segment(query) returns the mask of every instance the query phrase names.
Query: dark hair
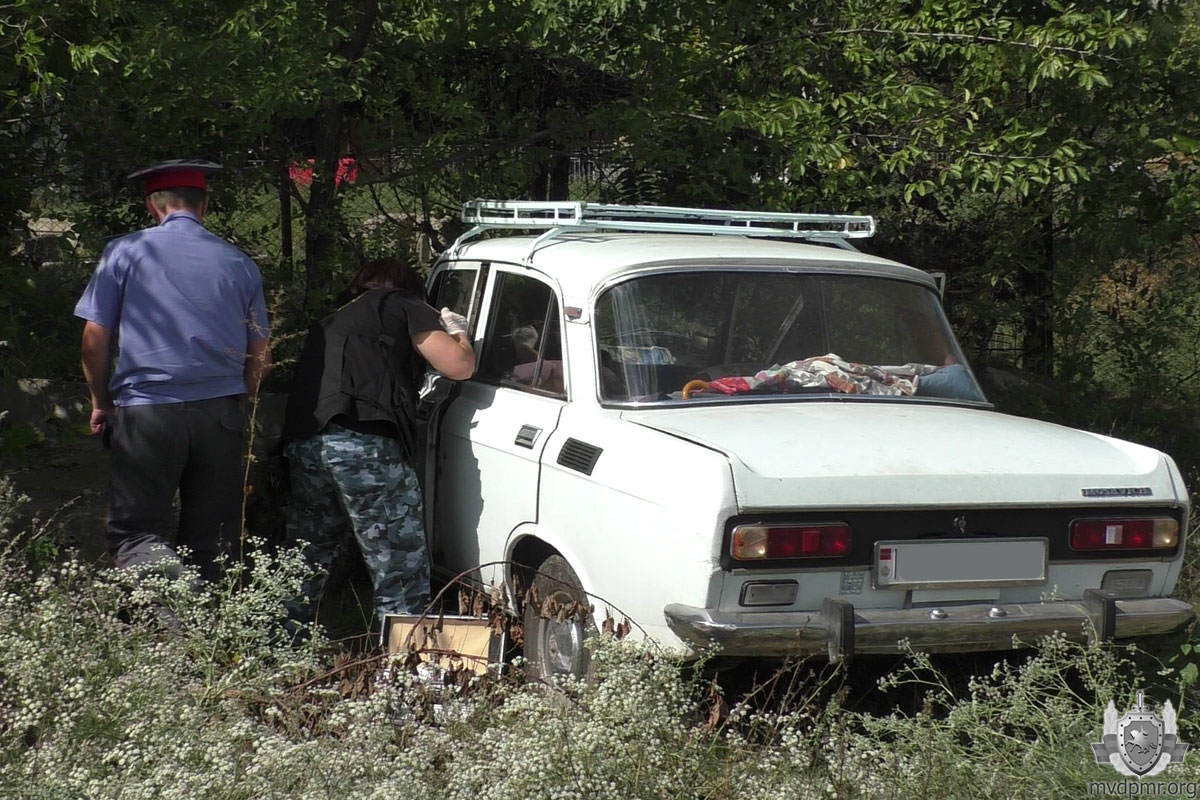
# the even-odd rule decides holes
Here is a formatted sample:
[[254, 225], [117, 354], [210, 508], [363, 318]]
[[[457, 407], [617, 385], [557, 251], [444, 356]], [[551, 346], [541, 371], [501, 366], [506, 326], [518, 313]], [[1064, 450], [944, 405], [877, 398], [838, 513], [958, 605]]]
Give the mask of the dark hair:
[[351, 298], [373, 289], [401, 289], [415, 294], [423, 300], [426, 299], [423, 280], [419, 274], [398, 257], [391, 256], [373, 260], [364, 265], [353, 278], [345, 293]]

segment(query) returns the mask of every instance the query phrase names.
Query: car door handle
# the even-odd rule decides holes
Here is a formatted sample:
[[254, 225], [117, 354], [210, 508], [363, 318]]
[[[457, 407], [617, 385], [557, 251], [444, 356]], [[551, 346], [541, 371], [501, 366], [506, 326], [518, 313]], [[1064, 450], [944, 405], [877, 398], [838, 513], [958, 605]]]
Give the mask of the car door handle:
[[542, 429], [531, 425], [521, 425], [514, 442], [518, 446], [533, 449], [535, 443]]

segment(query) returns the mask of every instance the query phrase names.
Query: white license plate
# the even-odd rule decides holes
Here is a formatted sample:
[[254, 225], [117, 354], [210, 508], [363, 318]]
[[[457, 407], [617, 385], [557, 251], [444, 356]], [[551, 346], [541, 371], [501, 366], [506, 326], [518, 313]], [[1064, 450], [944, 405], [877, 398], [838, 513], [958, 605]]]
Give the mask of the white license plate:
[[1046, 581], [1048, 540], [1044, 538], [1022, 539], [937, 539], [877, 542], [875, 548], [874, 578], [876, 587], [912, 589], [1036, 584]]

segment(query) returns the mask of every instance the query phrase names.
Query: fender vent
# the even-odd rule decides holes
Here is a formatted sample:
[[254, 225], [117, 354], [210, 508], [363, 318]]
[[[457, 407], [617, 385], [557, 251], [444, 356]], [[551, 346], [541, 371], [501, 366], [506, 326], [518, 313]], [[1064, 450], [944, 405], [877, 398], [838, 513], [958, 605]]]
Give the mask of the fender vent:
[[601, 448], [572, 438], [568, 438], [559, 452], [557, 459], [558, 464], [586, 475], [591, 474], [598, 459], [602, 452]]

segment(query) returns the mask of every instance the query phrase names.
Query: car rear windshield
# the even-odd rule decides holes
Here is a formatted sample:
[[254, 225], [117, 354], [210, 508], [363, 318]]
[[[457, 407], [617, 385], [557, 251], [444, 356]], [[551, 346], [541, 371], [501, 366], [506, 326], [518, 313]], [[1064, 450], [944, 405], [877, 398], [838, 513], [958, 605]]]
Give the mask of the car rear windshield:
[[663, 402], [745, 398], [751, 396], [828, 394], [985, 401], [950, 329], [936, 294], [924, 285], [876, 276], [755, 270], [730, 271], [706, 270], [644, 275], [613, 286], [599, 297], [595, 322], [601, 366], [602, 396], [608, 401]]

